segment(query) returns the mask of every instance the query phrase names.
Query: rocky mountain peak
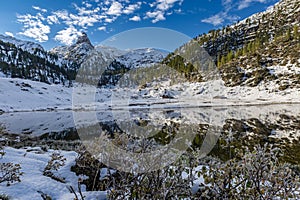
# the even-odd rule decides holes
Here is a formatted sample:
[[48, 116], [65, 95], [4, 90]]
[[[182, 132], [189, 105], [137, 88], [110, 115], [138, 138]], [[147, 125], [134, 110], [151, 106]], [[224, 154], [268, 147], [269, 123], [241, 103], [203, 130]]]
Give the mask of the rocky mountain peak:
[[90, 41], [90, 40], [85, 32], [82, 32], [80, 36], [78, 38], [75, 44], [78, 45], [83, 44], [83, 43], [87, 44], [91, 46], [93, 46]]
[[84, 60], [91, 51], [94, 50], [94, 46], [92, 45], [90, 40], [85, 32], [82, 32], [80, 36], [79, 36], [77, 40], [73, 45], [69, 46], [62, 46], [56, 47], [50, 50], [51, 53], [57, 55], [61, 58], [72, 62], [79, 66]]

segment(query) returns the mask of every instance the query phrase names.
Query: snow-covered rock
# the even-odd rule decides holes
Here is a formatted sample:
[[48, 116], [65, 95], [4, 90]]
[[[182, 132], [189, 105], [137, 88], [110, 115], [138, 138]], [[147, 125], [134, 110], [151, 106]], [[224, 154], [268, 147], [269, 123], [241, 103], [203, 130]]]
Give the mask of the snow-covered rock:
[[75, 44], [74, 44], [70, 46], [62, 46], [56, 47], [50, 50], [50, 53], [57, 55], [61, 58], [75, 62], [79, 64], [79, 65], [85, 60], [88, 55], [90, 51], [94, 50], [94, 46], [91, 43], [86, 33], [83, 32], [81, 36], [79, 36]]
[[145, 48], [143, 49], [129, 50], [122, 55], [117, 57], [116, 60], [123, 64], [129, 68], [135, 68], [151, 66], [151, 65], [156, 64], [162, 61], [168, 54], [168, 52], [156, 49], [150, 48]]

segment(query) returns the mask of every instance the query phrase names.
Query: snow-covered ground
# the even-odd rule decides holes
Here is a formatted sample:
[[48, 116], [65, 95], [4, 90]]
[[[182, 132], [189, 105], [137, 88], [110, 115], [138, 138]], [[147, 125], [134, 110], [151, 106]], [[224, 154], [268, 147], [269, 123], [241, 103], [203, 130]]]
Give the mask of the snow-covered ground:
[[[43, 175], [43, 171], [51, 157], [51, 154], [55, 151], [49, 150], [45, 152], [39, 148], [32, 148], [16, 149], [9, 147], [5, 147], [4, 150], [6, 153], [4, 157], [0, 158], [0, 162], [6, 163], [7, 162], [17, 163], [21, 165], [21, 172], [25, 173], [21, 177], [21, 182], [12, 184], [7, 187], [5, 182], [0, 184], [0, 194], [5, 194], [11, 197], [16, 200], [34, 199], [42, 199], [41, 194], [37, 192], [40, 191], [48, 195], [53, 199], [58, 200], [68, 200], [74, 199], [75, 196], [67, 189], [67, 186], [71, 186], [78, 192], [77, 186], [79, 177], [74, 173], [70, 171], [70, 167], [75, 164], [75, 159], [77, 155], [75, 152], [60, 151], [61, 155], [62, 155], [66, 158], [65, 165], [61, 167], [58, 171], [54, 171], [55, 175], [65, 179], [66, 183], [62, 183], [50, 178]], [[91, 200], [98, 199], [96, 200], [106, 199], [106, 192], [86, 192], [84, 186], [82, 186], [82, 190], [86, 200]]]
[[44, 83], [26, 80], [22, 79], [0, 78], [0, 109], [5, 112], [22, 111], [36, 111], [41, 110], [43, 111], [55, 109], [71, 109], [72, 93], [72, 88], [68, 88], [61, 85], [51, 85]]
[[78, 110], [95, 110], [118, 109], [123, 109], [127, 107], [136, 108], [150, 106], [153, 108], [178, 107], [224, 106], [245, 105], [275, 104], [282, 103], [300, 103], [300, 88], [287, 89], [282, 91], [276, 89], [276, 84], [272, 82], [266, 83], [262, 83], [256, 87], [237, 86], [235, 87], [225, 87], [222, 80], [217, 80], [199, 83], [184, 83], [170, 86], [168, 81], [160, 83], [153, 83], [143, 89], [138, 88], [134, 89], [124, 88], [104, 89], [96, 89], [93, 87], [87, 87], [75, 86], [75, 88], [70, 88], [60, 85], [53, 85], [21, 79], [0, 78], [0, 110], [5, 112], [24, 111], [40, 111], [63, 110], [71, 110], [72, 108]]

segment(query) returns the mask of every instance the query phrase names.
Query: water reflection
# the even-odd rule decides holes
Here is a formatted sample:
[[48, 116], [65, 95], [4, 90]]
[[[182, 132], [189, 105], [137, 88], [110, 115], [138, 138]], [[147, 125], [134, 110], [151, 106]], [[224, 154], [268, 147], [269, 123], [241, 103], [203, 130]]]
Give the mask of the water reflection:
[[[91, 148], [95, 155], [105, 157], [115, 162], [115, 158], [131, 163], [127, 156], [120, 156], [128, 153], [132, 159], [143, 159], [139, 156], [142, 153], [149, 153], [148, 157], [142, 158], [150, 160], [160, 159], [160, 161], [168, 163], [172, 161], [171, 157], [178, 155], [183, 151], [189, 150], [195, 148], [200, 148], [204, 156], [210, 154], [218, 156], [222, 159], [228, 159], [229, 151], [221, 146], [229, 135], [233, 136], [232, 145], [235, 148], [250, 147], [259, 143], [271, 143], [282, 147], [286, 153], [285, 158], [287, 162], [298, 163], [300, 159], [299, 151], [300, 147], [299, 143], [300, 133], [300, 106], [296, 104], [290, 104], [282, 105], [278, 105], [226, 107], [186, 108], [181, 108], [151, 109], [151, 107], [140, 109], [114, 110], [68, 112], [40, 112], [6, 113], [0, 115], [0, 122], [7, 132], [44, 140], [63, 140], [70, 141], [79, 140]], [[114, 149], [114, 158], [104, 154]]]

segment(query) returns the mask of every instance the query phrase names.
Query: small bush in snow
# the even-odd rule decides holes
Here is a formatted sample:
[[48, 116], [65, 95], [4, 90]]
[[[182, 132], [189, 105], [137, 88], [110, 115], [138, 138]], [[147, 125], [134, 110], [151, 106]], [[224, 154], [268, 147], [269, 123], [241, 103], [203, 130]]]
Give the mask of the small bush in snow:
[[300, 186], [299, 181], [299, 175], [293, 170], [291, 165], [279, 162], [279, 149], [273, 148], [268, 148], [266, 144], [264, 147], [258, 146], [251, 153], [248, 149], [241, 159], [231, 159], [225, 162], [215, 159], [211, 160], [206, 167], [198, 172], [204, 176], [205, 183], [202, 188], [198, 192], [198, 196], [202, 198], [225, 199], [299, 199]]
[[[268, 145], [264, 146], [257, 146], [250, 150], [246, 148], [242, 150], [235, 149], [229, 151], [234, 151], [235, 157], [225, 161], [211, 157], [201, 158], [201, 152], [197, 150], [188, 152], [181, 157], [177, 162], [160, 170], [142, 173], [130, 173], [109, 169], [94, 158], [89, 154], [85, 152], [76, 161], [76, 166], [73, 167], [77, 174], [83, 174], [89, 177], [88, 182], [82, 182], [87, 185], [87, 190], [95, 190], [108, 191], [108, 198], [111, 199], [300, 199], [299, 171], [292, 165], [280, 162], [281, 150]], [[106, 174], [100, 172], [105, 168]]]
[[[21, 168], [20, 164], [16, 164], [9, 162], [8, 163], [0, 162], [0, 183], [5, 182], [7, 182], [7, 186], [15, 182], [21, 182], [20, 176], [24, 175], [22, 174], [24, 173], [20, 171], [21, 169]], [[1, 145], [0, 147], [0, 158], [1, 160], [5, 153], [3, 149]]]
[[7, 182], [7, 186], [15, 182], [21, 182], [20, 176], [24, 174], [20, 171], [21, 169], [21, 168], [20, 164], [8, 163], [0, 163], [0, 183], [5, 182]]
[[65, 165], [66, 158], [64, 158], [64, 156], [59, 153], [61, 152], [53, 152], [51, 156], [51, 160], [49, 160], [49, 161], [45, 168], [43, 173], [44, 175], [49, 177], [55, 180], [60, 182], [65, 183], [65, 179], [54, 175], [53, 171], [55, 171], [59, 170], [59, 168]]
[[0, 194], [0, 199], [3, 200], [10, 200], [10, 197], [8, 195], [4, 194]]

